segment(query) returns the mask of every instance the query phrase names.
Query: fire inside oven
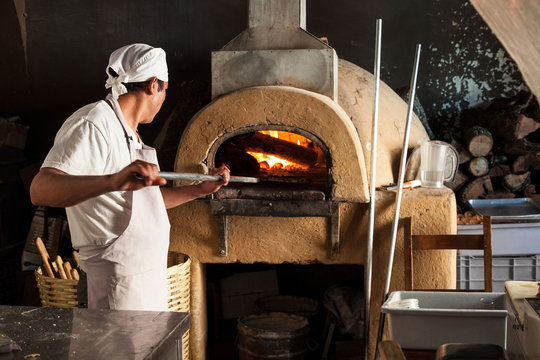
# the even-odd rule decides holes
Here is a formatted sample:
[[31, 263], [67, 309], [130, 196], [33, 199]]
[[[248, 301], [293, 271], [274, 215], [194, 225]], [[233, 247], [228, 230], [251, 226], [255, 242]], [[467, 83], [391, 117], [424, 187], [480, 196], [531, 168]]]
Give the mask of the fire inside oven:
[[[300, 189], [326, 191], [327, 185], [327, 162], [325, 153], [315, 141], [296, 133], [276, 130], [262, 130], [234, 136], [223, 143], [216, 153], [215, 161], [218, 166], [224, 163], [230, 167], [231, 175], [256, 177], [261, 180], [259, 187], [270, 186], [282, 188]], [[242, 185], [237, 183], [230, 186], [237, 187]]]

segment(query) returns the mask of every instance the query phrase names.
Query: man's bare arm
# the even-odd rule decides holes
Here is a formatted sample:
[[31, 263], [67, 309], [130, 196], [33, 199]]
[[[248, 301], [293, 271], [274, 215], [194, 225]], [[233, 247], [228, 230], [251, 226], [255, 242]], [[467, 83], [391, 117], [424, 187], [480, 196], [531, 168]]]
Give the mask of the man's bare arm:
[[[158, 171], [156, 165], [137, 160], [122, 170], [114, 174], [98, 176], [80, 176], [70, 175], [64, 172], [54, 168], [42, 168], [38, 174], [34, 177], [30, 189], [30, 194], [31, 200], [34, 205], [40, 205], [56, 207], [70, 207], [89, 199], [112, 191], [118, 191], [137, 190], [146, 186], [159, 185], [164, 185], [167, 181], [157, 176]], [[144, 179], [139, 179], [134, 176], [136, 173], [141, 174]]]
[[218, 182], [212, 181], [206, 181], [199, 184], [172, 188], [162, 187], [161, 190], [166, 209], [172, 208], [195, 199], [215, 192], [228, 184], [230, 177], [230, 171], [226, 166], [222, 166], [219, 168], [213, 169], [209, 172], [213, 175], [220, 175], [224, 179]]

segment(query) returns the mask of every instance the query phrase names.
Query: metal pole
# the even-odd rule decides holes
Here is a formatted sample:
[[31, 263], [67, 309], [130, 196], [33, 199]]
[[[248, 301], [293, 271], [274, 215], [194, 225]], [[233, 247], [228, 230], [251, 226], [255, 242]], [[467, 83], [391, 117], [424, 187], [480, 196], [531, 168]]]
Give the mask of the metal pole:
[[[167, 180], [180, 180], [203, 181], [219, 181], [223, 178], [218, 175], [214, 175], [191, 173], [187, 173], [165, 172], [159, 172], [158, 176], [163, 178]], [[255, 183], [258, 183], [260, 180], [254, 177], [247, 177], [231, 176], [229, 182]]]
[[[398, 225], [399, 225], [399, 216], [402, 196], [409, 139], [410, 131], [410, 127], [413, 111], [418, 70], [421, 47], [421, 45], [417, 44], [412, 76], [411, 80], [405, 131], [403, 143], [403, 148], [400, 161], [399, 178], [397, 188], [396, 203], [391, 235], [391, 240], [388, 258], [386, 278], [382, 303], [384, 303], [388, 296], [390, 285], [396, 241]], [[384, 313], [381, 310], [380, 314], [377, 340], [377, 344], [382, 340], [385, 317]], [[378, 351], [376, 351], [376, 359], [378, 359]]]
[[374, 65], [374, 74], [373, 117], [372, 132], [371, 155], [371, 173], [370, 196], [369, 223], [367, 245], [367, 253], [365, 277], [365, 293], [364, 336], [364, 359], [368, 359], [369, 353], [369, 335], [370, 313], [372, 270], [373, 241], [374, 229], [375, 204], [376, 190], [376, 165], [377, 149], [378, 127], [378, 114], [379, 96], [380, 74], [381, 41], [382, 25], [382, 19], [377, 19], [376, 24], [375, 58]]

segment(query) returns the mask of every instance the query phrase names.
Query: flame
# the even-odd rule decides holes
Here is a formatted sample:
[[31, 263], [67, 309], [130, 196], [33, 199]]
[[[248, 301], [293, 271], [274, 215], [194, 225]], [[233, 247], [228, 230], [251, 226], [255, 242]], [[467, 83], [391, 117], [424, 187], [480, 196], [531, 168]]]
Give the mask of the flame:
[[[308, 167], [303, 165], [292, 162], [269, 154], [254, 152], [247, 152], [251, 155], [256, 158], [260, 165], [261, 169], [280, 169], [278, 168], [292, 169], [297, 168], [308, 169]], [[260, 131], [260, 133], [297, 144], [297, 145], [307, 147], [309, 143], [309, 140], [303, 136], [293, 133], [274, 130], [263, 130], [265, 131]]]
[[308, 139], [303, 136], [293, 133], [281, 131], [271, 130], [265, 130], [261, 131], [258, 131], [262, 134], [268, 135], [273, 137], [276, 138], [294, 143], [301, 146], [308, 146], [309, 141], [308, 140]]
[[251, 155], [256, 158], [260, 165], [261, 163], [261, 168], [274, 168], [272, 167], [280, 168], [298, 166], [298, 164], [293, 163], [278, 157], [262, 153], [252, 152], [247, 152]]

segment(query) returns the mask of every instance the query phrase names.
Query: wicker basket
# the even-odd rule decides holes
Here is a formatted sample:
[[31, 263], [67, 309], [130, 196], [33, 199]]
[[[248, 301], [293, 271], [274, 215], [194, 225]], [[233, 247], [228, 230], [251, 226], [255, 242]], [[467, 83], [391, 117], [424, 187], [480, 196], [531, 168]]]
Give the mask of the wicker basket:
[[44, 275], [41, 266], [35, 271], [35, 275], [40, 297], [41, 303], [45, 307], [74, 308], [78, 306], [77, 293], [77, 288], [78, 280], [52, 278], [46, 275]]
[[[168, 257], [167, 281], [168, 289], [167, 300], [168, 298], [168, 310], [174, 312], [190, 312], [190, 287], [191, 283], [190, 278], [190, 270], [191, 262], [190, 258], [186, 255], [178, 253], [169, 252]], [[182, 338], [182, 356], [183, 360], [189, 360], [190, 356], [189, 347], [189, 328]]]

